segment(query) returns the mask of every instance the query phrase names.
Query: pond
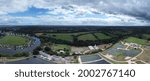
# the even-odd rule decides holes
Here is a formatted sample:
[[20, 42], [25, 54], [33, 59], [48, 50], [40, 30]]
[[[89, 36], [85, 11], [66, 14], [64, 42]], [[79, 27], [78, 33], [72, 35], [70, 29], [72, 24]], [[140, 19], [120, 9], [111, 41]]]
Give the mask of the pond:
[[33, 40], [35, 40], [33, 44], [29, 47], [22, 49], [18, 49], [14, 50], [14, 49], [0, 48], [0, 53], [5, 54], [14, 54], [22, 52], [31, 52], [38, 46], [40, 46], [41, 42], [39, 38], [33, 37], [32, 36]]

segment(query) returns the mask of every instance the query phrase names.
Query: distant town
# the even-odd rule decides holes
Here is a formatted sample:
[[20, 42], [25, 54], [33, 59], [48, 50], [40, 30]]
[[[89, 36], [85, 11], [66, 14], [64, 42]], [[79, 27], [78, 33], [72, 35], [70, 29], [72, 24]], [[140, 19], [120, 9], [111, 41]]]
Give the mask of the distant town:
[[106, 27], [90, 26], [1, 26], [0, 29], [0, 63], [3, 64], [149, 64], [150, 62], [150, 27], [138, 27], [134, 26], [130, 27], [120, 27], [110, 26]]

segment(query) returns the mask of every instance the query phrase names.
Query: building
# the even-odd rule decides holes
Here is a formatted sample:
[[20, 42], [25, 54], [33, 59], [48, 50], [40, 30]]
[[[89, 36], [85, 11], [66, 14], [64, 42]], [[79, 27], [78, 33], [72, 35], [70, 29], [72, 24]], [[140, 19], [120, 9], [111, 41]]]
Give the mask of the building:
[[41, 56], [42, 57], [47, 59], [50, 60], [53, 58], [48, 54], [42, 51], [39, 51], [39, 53]]
[[95, 50], [93, 46], [89, 46], [87, 47], [91, 50]]

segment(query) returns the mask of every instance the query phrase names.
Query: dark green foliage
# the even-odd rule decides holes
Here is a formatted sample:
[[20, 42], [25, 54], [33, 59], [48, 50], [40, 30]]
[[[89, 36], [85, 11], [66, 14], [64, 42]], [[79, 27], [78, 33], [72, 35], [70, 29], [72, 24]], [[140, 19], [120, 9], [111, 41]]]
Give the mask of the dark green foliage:
[[49, 52], [47, 51], [51, 51], [51, 48], [50, 47], [46, 47], [45, 46], [44, 51]]
[[37, 50], [33, 50], [33, 55], [39, 55], [39, 51]]

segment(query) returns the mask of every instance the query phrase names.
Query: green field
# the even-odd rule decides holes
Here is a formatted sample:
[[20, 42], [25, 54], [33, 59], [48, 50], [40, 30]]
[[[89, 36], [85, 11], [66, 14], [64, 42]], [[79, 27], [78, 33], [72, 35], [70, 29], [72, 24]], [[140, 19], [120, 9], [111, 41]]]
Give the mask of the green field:
[[82, 35], [78, 37], [78, 40], [83, 40], [84, 41], [88, 40], [93, 41], [98, 40], [91, 34], [84, 34], [86, 35]]
[[98, 39], [102, 40], [106, 39], [110, 39], [111, 37], [106, 35], [102, 33], [94, 33], [98, 38]]
[[50, 37], [57, 39], [68, 41], [73, 41], [73, 36], [70, 34], [50, 34], [49, 33]]
[[61, 49], [64, 50], [62, 49], [66, 49], [70, 50], [71, 49], [69, 45], [59, 44], [55, 44], [51, 47], [56, 51]]
[[18, 36], [3, 36], [5, 37], [0, 37], [0, 44], [5, 45], [24, 45], [28, 43], [29, 41], [29, 39], [24, 37]]
[[134, 37], [130, 37], [126, 39], [123, 41], [131, 43], [135, 43], [143, 45], [146, 45], [148, 41], [143, 39], [141, 39]]
[[85, 34], [87, 32], [80, 32], [76, 33], [46, 33], [47, 35], [51, 37], [59, 40], [72, 41], [73, 41], [73, 36], [77, 36], [81, 34]]
[[96, 33], [83, 32], [79, 32], [77, 33], [45, 33], [46, 35], [51, 37], [52, 38], [60, 40], [69, 41], [73, 41], [73, 37], [77, 37], [78, 40], [87, 41], [85, 40], [95, 41], [99, 39], [99, 40], [110, 39], [113, 37], [106, 35], [102, 33], [98, 33], [100, 32]]

